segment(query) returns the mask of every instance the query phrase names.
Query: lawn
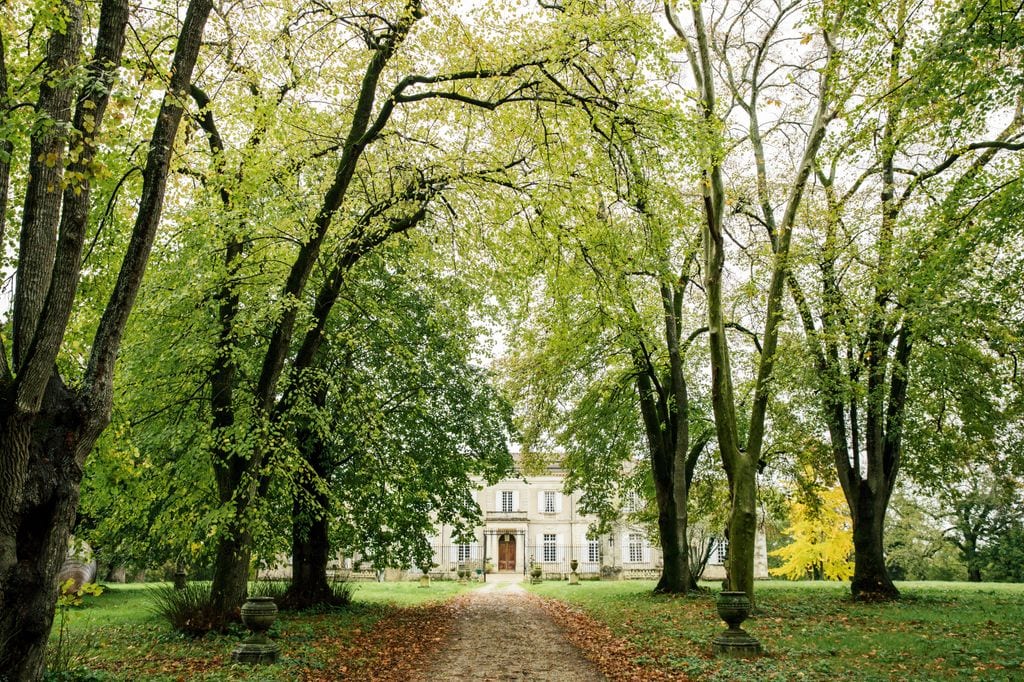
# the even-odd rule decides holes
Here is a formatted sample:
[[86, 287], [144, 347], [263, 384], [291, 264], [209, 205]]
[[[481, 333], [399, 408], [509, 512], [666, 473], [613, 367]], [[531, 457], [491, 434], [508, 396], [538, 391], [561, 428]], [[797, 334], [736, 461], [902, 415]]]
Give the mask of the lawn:
[[[152, 585], [109, 585], [99, 597], [86, 597], [84, 605], [68, 610], [68, 626], [72, 666], [79, 669], [73, 674], [49, 676], [54, 680], [97, 680], [259, 680], [334, 679], [344, 670], [352, 679], [368, 679], [362, 671], [379, 665], [381, 656], [388, 656], [388, 632], [417, 631], [418, 610], [403, 608], [444, 600], [470, 588], [451, 582], [435, 582], [426, 590], [413, 583], [356, 583], [353, 603], [349, 608], [318, 613], [281, 614], [271, 633], [282, 646], [281, 660], [277, 664], [255, 667], [230, 662], [231, 649], [246, 635], [242, 627], [225, 634], [211, 634], [195, 640], [178, 634], [151, 612]], [[55, 623], [51, 646], [56, 642], [58, 629]]]
[[[849, 601], [847, 584], [771, 582], [757, 583], [758, 611], [745, 627], [765, 645], [766, 655], [753, 661], [723, 661], [710, 655], [710, 640], [724, 625], [718, 620], [710, 594], [686, 598], [652, 595], [653, 583], [601, 581], [572, 586], [560, 581], [528, 587], [536, 594], [574, 604], [631, 646], [634, 661], [652, 673], [703, 680], [1010, 680], [1024, 679], [1024, 585], [948, 583], [902, 583], [903, 601], [893, 604], [857, 604]], [[86, 605], [69, 611], [73, 658], [91, 673], [54, 679], [77, 680], [291, 680], [370, 679], [403, 680], [418, 656], [427, 656], [441, 641], [452, 616], [445, 608], [407, 608], [448, 599], [471, 588], [452, 582], [435, 582], [428, 590], [411, 583], [358, 583], [352, 607], [320, 613], [282, 614], [272, 633], [283, 649], [281, 660], [275, 665], [252, 667], [231, 663], [230, 651], [243, 636], [242, 629], [194, 640], [177, 634], [151, 612], [149, 586], [111, 585], [102, 596], [86, 598]]]
[[579, 587], [562, 582], [547, 582], [529, 588], [538, 595], [560, 599], [577, 606], [634, 646], [639, 662], [654, 670], [705, 680], [822, 680], [834, 678], [870, 680], [1024, 680], [1024, 585], [952, 583], [901, 583], [904, 600], [889, 604], [858, 604], [850, 601], [848, 583], [768, 582], [756, 584], [758, 611], [744, 627], [762, 642], [767, 654], [752, 661], [725, 661], [711, 657], [710, 640], [724, 626], [715, 613], [713, 598], [708, 594], [686, 598], [652, 595], [653, 582], [584, 582]]

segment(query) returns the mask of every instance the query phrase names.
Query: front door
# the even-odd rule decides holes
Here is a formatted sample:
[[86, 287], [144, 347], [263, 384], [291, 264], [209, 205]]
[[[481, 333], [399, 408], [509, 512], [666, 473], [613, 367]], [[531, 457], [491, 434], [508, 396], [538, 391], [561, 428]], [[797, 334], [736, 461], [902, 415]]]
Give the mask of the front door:
[[499, 536], [498, 549], [498, 571], [514, 571], [516, 560], [516, 547], [515, 536], [509, 533], [505, 533]]

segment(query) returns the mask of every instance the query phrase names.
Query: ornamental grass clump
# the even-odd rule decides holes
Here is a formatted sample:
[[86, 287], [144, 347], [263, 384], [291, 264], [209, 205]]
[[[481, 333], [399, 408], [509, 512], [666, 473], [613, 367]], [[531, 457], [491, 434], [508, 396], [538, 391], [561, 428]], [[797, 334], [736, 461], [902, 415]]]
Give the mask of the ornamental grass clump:
[[193, 637], [200, 637], [213, 630], [223, 630], [228, 619], [214, 605], [209, 584], [192, 582], [179, 590], [170, 585], [157, 587], [152, 590], [152, 612], [169, 623], [174, 630]]

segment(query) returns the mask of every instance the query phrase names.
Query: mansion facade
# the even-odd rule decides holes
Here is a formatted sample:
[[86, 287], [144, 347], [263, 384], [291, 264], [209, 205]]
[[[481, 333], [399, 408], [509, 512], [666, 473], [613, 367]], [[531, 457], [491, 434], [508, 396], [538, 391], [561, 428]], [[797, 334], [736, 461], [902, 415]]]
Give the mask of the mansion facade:
[[[657, 578], [661, 573], [662, 560], [660, 548], [652, 544], [647, 529], [630, 523], [627, 518], [620, 519], [609, 532], [596, 538], [588, 538], [588, 533], [597, 521], [595, 516], [580, 513], [578, 509], [580, 493], [563, 493], [565, 470], [552, 465], [538, 475], [511, 477], [476, 491], [476, 499], [484, 524], [475, 530], [473, 542], [457, 542], [450, 526], [441, 525], [431, 540], [434, 550], [434, 577], [454, 577], [461, 568], [472, 572], [527, 573], [533, 561], [540, 565], [546, 578], [559, 578], [569, 575], [571, 560], [578, 561], [577, 572], [584, 577], [623, 578]], [[725, 545], [723, 539], [712, 540], [710, 559], [702, 577], [709, 580], [724, 579]], [[765, 533], [758, 532], [755, 554], [755, 576], [768, 578]], [[626, 512], [637, 510], [627, 499]], [[407, 573], [410, 577], [421, 575], [419, 569]]]

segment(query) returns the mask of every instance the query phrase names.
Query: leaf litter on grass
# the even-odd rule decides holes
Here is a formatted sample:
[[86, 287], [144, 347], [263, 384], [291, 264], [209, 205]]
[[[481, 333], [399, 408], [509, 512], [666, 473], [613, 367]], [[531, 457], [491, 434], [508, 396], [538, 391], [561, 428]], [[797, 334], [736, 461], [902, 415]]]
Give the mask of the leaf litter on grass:
[[608, 679], [614, 682], [652, 682], [673, 681], [684, 682], [691, 679], [683, 673], [673, 673], [655, 667], [650, 651], [641, 652], [624, 640], [616, 636], [608, 626], [592, 618], [581, 610], [562, 601], [533, 595], [531, 598], [537, 600], [551, 617], [562, 627], [569, 641], [582, 651], [585, 657], [594, 662]]

